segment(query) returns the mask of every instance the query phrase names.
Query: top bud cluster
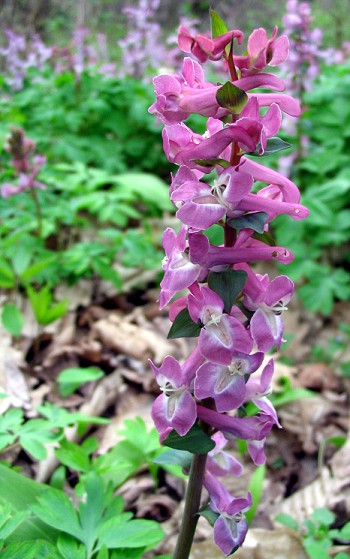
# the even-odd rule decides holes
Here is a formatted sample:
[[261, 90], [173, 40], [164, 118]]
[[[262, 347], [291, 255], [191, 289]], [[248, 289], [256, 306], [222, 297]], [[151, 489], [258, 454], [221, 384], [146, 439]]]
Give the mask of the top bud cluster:
[[[282, 314], [293, 295], [294, 285], [287, 276], [281, 275], [270, 281], [267, 275], [256, 274], [248, 263], [268, 260], [289, 263], [294, 257], [287, 248], [276, 245], [269, 231], [269, 224], [280, 213], [297, 220], [307, 217], [308, 211], [300, 202], [300, 191], [291, 180], [259, 163], [255, 159], [289, 146], [276, 137], [281, 125], [282, 111], [296, 117], [300, 114], [299, 102], [282, 92], [285, 88], [283, 80], [264, 69], [284, 63], [288, 55], [288, 40], [286, 36], [277, 37], [276, 27], [270, 39], [263, 28], [255, 29], [248, 39], [246, 55], [235, 55], [233, 45], [242, 43], [244, 36], [240, 30], [229, 31], [219, 16], [212, 10], [212, 39], [201, 35], [193, 36], [181, 25], [177, 42], [181, 49], [197, 58], [201, 62], [223, 59], [230, 78], [224, 84], [216, 85], [205, 81], [202, 65], [191, 57], [185, 57], [181, 75], [159, 75], [154, 80], [156, 100], [149, 110], [164, 123], [163, 144], [168, 159], [180, 166], [170, 185], [170, 196], [182, 224], [178, 233], [169, 228], [164, 232], [163, 243], [166, 254], [160, 299], [161, 309], [186, 288], [190, 292], [172, 302], [169, 314], [173, 324], [168, 337], [198, 336], [198, 345], [190, 357], [181, 365], [169, 355], [160, 367], [152, 366], [162, 392], [153, 405], [152, 416], [163, 442], [173, 430], [184, 437], [198, 420], [207, 425], [215, 447], [209, 455], [204, 481], [210, 497], [210, 507], [215, 514], [214, 539], [223, 552], [228, 554], [243, 542], [247, 528], [243, 511], [250, 507], [251, 497], [237, 498], [231, 495], [217, 478], [228, 473], [239, 476], [243, 467], [227, 455], [223, 462], [222, 448], [228, 439], [244, 439], [254, 463], [259, 465], [265, 462], [263, 447], [265, 439], [274, 424], [279, 425], [276, 413], [267, 397], [273, 372], [273, 360], [264, 360], [266, 352], [281, 346], [283, 331]], [[184, 122], [193, 112], [208, 117], [207, 130], [203, 136], [193, 132]], [[223, 228], [224, 243], [218, 246], [211, 243], [205, 231], [217, 223]], [[255, 417], [244, 417], [236, 412], [251, 400], [260, 410]], [[257, 87], [272, 90], [264, 93], [256, 92]], [[224, 467], [219, 467], [214, 458], [219, 456]]]

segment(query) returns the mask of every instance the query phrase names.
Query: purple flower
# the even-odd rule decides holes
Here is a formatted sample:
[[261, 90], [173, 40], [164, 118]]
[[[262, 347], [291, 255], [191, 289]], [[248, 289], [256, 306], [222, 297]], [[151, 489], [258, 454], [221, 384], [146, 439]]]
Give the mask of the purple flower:
[[258, 369], [263, 361], [264, 354], [260, 352], [250, 355], [235, 350], [232, 357], [224, 364], [217, 364], [210, 361], [205, 363], [197, 370], [194, 388], [195, 397], [199, 399], [213, 398], [215, 402], [216, 408], [219, 412], [227, 412], [239, 408], [247, 398], [246, 377]]
[[250, 508], [252, 503], [252, 498], [250, 492], [246, 498], [234, 498], [221, 483], [211, 474], [207, 473], [204, 480], [204, 484], [210, 496], [210, 508], [219, 515], [214, 525], [214, 540], [216, 544], [226, 555], [230, 555], [236, 547], [242, 545], [246, 535], [248, 526], [245, 517], [244, 512]]
[[232, 437], [250, 441], [257, 441], [265, 439], [270, 432], [272, 427], [275, 423], [274, 419], [272, 416], [265, 414], [259, 414], [253, 417], [234, 417], [214, 411], [197, 404], [197, 416], [209, 425], [221, 431], [228, 440]]
[[219, 295], [206, 286], [201, 287], [194, 285], [191, 288], [191, 293], [188, 297], [188, 307], [189, 313], [193, 321], [202, 325], [198, 343], [199, 350], [205, 358], [215, 363], [220, 363], [224, 364], [231, 360], [238, 346], [243, 353], [250, 353], [253, 345], [252, 339], [244, 326], [235, 318], [224, 312], [224, 304]]
[[197, 417], [196, 404], [192, 394], [191, 378], [194, 376], [196, 368], [201, 363], [202, 359], [198, 351], [195, 356], [191, 356], [182, 366], [171, 356], [167, 356], [161, 366], [157, 368], [150, 360], [150, 364], [155, 374], [156, 380], [161, 389], [162, 393], [155, 401], [152, 407], [151, 415], [157, 429], [160, 434], [160, 439], [164, 440], [173, 429], [181, 436], [185, 435], [195, 423]]
[[286, 276], [278, 276], [270, 282], [267, 275], [262, 276], [258, 274], [254, 274], [246, 264], [237, 265], [237, 268], [245, 270], [249, 275], [244, 288], [244, 296], [243, 303], [247, 309], [255, 312], [250, 322], [250, 328], [251, 334], [259, 350], [265, 352], [270, 350], [274, 344], [279, 349], [282, 340], [283, 328], [282, 312], [288, 309], [286, 306], [292, 298], [294, 291], [294, 283]]
[[229, 453], [223, 450], [228, 442], [226, 438], [219, 431], [210, 438], [215, 442], [215, 446], [213, 450], [209, 452], [206, 464], [206, 471], [211, 473], [212, 475], [222, 477], [230, 474], [238, 478], [243, 472], [243, 467], [240, 462]]
[[163, 268], [165, 273], [160, 285], [161, 289], [160, 300], [160, 308], [164, 307], [176, 293], [188, 287], [201, 277], [206, 275], [206, 271], [201, 265], [192, 263], [189, 258], [186, 237], [187, 230], [183, 225], [177, 235], [171, 228], [167, 228], [163, 235], [163, 244], [166, 255], [163, 261]]
[[267, 397], [272, 392], [271, 381], [274, 370], [274, 362], [271, 358], [258, 377], [256, 375], [249, 377], [246, 386], [245, 402], [251, 401], [261, 410], [272, 417], [276, 425], [281, 428], [276, 411], [273, 405]]

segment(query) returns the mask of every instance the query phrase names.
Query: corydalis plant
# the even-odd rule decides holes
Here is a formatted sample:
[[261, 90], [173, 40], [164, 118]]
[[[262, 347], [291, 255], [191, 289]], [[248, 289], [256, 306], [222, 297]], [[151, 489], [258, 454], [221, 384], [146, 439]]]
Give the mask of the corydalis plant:
[[[172, 322], [169, 337], [198, 336], [198, 346], [182, 365], [169, 355], [159, 367], [151, 363], [162, 392], [153, 405], [152, 416], [163, 443], [171, 447], [185, 449], [194, 454], [190, 470], [184, 515], [174, 559], [186, 559], [189, 555], [199, 511], [202, 484], [208, 490], [210, 507], [202, 512], [214, 525], [214, 541], [225, 554], [232, 554], [243, 542], [248, 528], [244, 513], [251, 505], [251, 495], [237, 497], [230, 494], [220, 480], [225, 474], [240, 475], [243, 467], [222, 450], [228, 440], [245, 439], [251, 459], [257, 466], [265, 463], [264, 442], [274, 424], [279, 426], [276, 412], [268, 398], [274, 367], [273, 359], [266, 360], [264, 355], [274, 347], [279, 348], [283, 340], [283, 314], [293, 295], [294, 285], [285, 274], [270, 281], [268, 276], [255, 273], [249, 263], [266, 260], [288, 263], [294, 259], [288, 248], [277, 246], [269, 232], [269, 224], [278, 214], [286, 214], [297, 220], [307, 217], [309, 210], [300, 204], [299, 190], [291, 180], [259, 163], [256, 159], [287, 147], [276, 135], [280, 129], [282, 111], [294, 117], [300, 114], [299, 102], [282, 92], [285, 88], [285, 82], [265, 69], [282, 64], [288, 56], [288, 40], [286, 36], [277, 37], [277, 27], [270, 38], [263, 28], [255, 29], [248, 39], [246, 56], [234, 55], [234, 45], [243, 43], [243, 32], [229, 29], [215, 11], [211, 11], [212, 37], [191, 34], [184, 26], [180, 27], [178, 40], [181, 48], [202, 62], [223, 58], [229, 75], [225, 84], [215, 85], [205, 81], [202, 66], [192, 58], [185, 58], [181, 74], [157, 76], [154, 80], [156, 100], [149, 110], [164, 123], [163, 138], [164, 149], [169, 160], [179, 165], [179, 171], [172, 177], [170, 196], [182, 224], [178, 233], [169, 228], [164, 232], [163, 243], [166, 254], [160, 299], [161, 309], [186, 288], [187, 293], [170, 304], [169, 315]], [[193, 132], [184, 122], [193, 112], [208, 117], [206, 133], [202, 136]], [[209, 241], [206, 230], [215, 224], [222, 226], [224, 243], [218, 246]], [[260, 411], [253, 417], [244, 417], [244, 405], [252, 401]], [[273, 91], [264, 93], [253, 91], [262, 87]], [[216, 174], [211, 183], [207, 173]]]
[[1, 197], [6, 198], [28, 191], [32, 197], [34, 202], [37, 216], [38, 226], [38, 236], [41, 237], [42, 223], [42, 217], [40, 205], [36, 191], [37, 188], [45, 190], [46, 186], [36, 179], [46, 161], [46, 157], [42, 155], [34, 155], [36, 145], [34, 141], [26, 137], [23, 129], [13, 127], [4, 149], [12, 156], [11, 163], [14, 170], [14, 174], [18, 177], [17, 184], [4, 183], [1, 187]]

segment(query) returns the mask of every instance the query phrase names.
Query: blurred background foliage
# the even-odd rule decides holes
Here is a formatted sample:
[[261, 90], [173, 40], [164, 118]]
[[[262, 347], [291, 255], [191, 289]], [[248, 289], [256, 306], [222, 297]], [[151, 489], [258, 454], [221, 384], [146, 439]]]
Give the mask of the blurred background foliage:
[[[168, 72], [180, 71], [182, 57], [176, 46], [176, 28], [181, 21], [195, 31], [208, 29], [208, 1], [179, 2], [148, 0], [128, 3], [114, 0], [31, 0], [4, 0], [0, 5], [1, 46], [0, 109], [0, 184], [13, 182], [17, 177], [5, 148], [12, 126], [21, 127], [36, 144], [36, 152], [48, 159], [39, 177], [48, 189], [37, 194], [42, 208], [42, 222], [39, 235], [34, 201], [24, 193], [2, 201], [0, 212], [0, 288], [27, 287], [11, 258], [13, 247], [26, 247], [36, 274], [21, 271], [36, 286], [48, 284], [53, 288], [62, 281], [73, 283], [84, 277], [100, 277], [112, 283], [116, 289], [122, 288], [124, 268], [160, 270], [162, 226], [169, 221], [174, 210], [167, 200], [166, 186], [173, 168], [163, 153], [161, 127], [146, 111], [155, 99], [150, 78], [166, 67]], [[285, 244], [295, 252], [296, 261], [288, 271], [299, 286], [299, 297], [309, 310], [327, 315], [332, 311], [334, 302], [350, 297], [350, 253], [349, 249], [350, 205], [350, 93], [349, 62], [350, 16], [347, 0], [320, 0], [307, 3], [312, 10], [311, 29], [321, 28], [316, 45], [316, 35], [308, 36], [306, 58], [292, 67], [282, 68], [282, 77], [286, 78], [290, 92], [298, 97], [303, 107], [303, 114], [297, 126], [285, 120], [286, 130], [283, 136], [293, 147], [281, 158], [269, 161], [291, 177], [301, 189], [304, 203], [311, 209], [309, 220], [296, 222], [280, 216], [273, 231], [277, 244]], [[271, 34], [274, 24], [284, 28], [285, 2], [278, 0], [245, 0], [243, 9], [240, 1], [210, 3], [231, 26], [242, 28], [248, 36], [253, 27], [265, 26]], [[186, 122], [198, 132], [204, 133], [204, 119], [195, 115]], [[289, 36], [296, 50], [302, 39], [293, 31]], [[211, 81], [221, 79], [219, 72]]]

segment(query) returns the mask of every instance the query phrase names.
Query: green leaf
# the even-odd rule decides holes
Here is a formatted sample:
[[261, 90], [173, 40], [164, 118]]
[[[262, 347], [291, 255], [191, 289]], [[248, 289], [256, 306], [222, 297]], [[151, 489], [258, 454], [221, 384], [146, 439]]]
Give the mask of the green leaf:
[[329, 555], [327, 551], [323, 548], [321, 544], [314, 540], [312, 541], [304, 541], [303, 545], [306, 551], [310, 558], [311, 559], [329, 559]]
[[179, 312], [174, 321], [169, 331], [168, 335], [168, 339], [173, 339], [183, 337], [198, 337], [200, 333], [201, 327], [192, 320], [190, 316], [187, 307]]
[[310, 519], [319, 524], [326, 527], [330, 526], [335, 520], [335, 516], [332, 512], [325, 508], [317, 508], [312, 514], [310, 518]]
[[103, 280], [110, 281], [119, 291], [122, 287], [123, 283], [121, 278], [117, 271], [110, 265], [104, 264], [101, 260], [95, 259], [92, 263], [94, 270], [100, 275]]
[[27, 286], [27, 292], [32, 308], [33, 312], [38, 323], [44, 326], [53, 322], [65, 314], [68, 310], [67, 301], [62, 301], [55, 305], [51, 306], [53, 296], [48, 285], [39, 290], [35, 291], [31, 286]]
[[29, 541], [23, 541], [20, 543], [14, 543], [7, 546], [6, 549], [1, 551], [1, 559], [62, 559], [62, 556], [58, 552], [55, 546], [51, 543], [42, 539], [38, 539], [36, 540], [32, 539]]
[[58, 460], [63, 464], [71, 469], [75, 471], [82, 472], [87, 472], [90, 468], [90, 463], [89, 456], [83, 447], [78, 445], [74, 443], [63, 439], [60, 443], [60, 448], [55, 449], [55, 455]]
[[226, 33], [228, 31], [228, 27], [219, 15], [214, 9], [210, 8], [210, 18], [211, 38], [215, 38]]
[[249, 482], [248, 491], [252, 493], [253, 502], [251, 507], [245, 514], [248, 523], [251, 523], [255, 515], [256, 510], [258, 506], [262, 495], [263, 489], [263, 485], [266, 473], [266, 466], [262, 465], [257, 467], [251, 477]]
[[259, 147], [253, 152], [248, 152], [249, 155], [254, 156], [266, 156], [276, 152], [290, 148], [292, 145], [278, 137], [272, 137], [267, 140], [267, 143], [263, 154], [259, 154]]
[[232, 82], [227, 82], [220, 88], [219, 88], [216, 94], [216, 99], [218, 103], [221, 107], [225, 108], [234, 114], [238, 114], [241, 112], [248, 100], [248, 96], [244, 91], [237, 87], [232, 84]]
[[201, 508], [199, 511], [199, 515], [204, 517], [208, 522], [211, 526], [213, 526], [220, 515], [219, 514], [214, 512], [209, 506], [208, 506]]
[[3, 308], [2, 313], [2, 322], [4, 327], [14, 336], [18, 336], [21, 334], [24, 324], [24, 317], [20, 310], [19, 310], [17, 306], [12, 303], [6, 303]]
[[21, 281], [23, 282], [31, 280], [34, 277], [47, 268], [57, 260], [58, 256], [55, 254], [36, 262], [30, 266], [26, 268], [24, 272], [21, 275]]
[[227, 168], [231, 166], [230, 162], [226, 160], [219, 158], [214, 158], [210, 159], [192, 159], [190, 160], [201, 166], [210, 168], [211, 167], [216, 166], [220, 166], [224, 168]]
[[224, 308], [227, 313], [229, 313], [237, 297], [241, 292], [246, 282], [248, 276], [245, 271], [227, 269], [222, 272], [210, 272], [208, 276], [208, 286], [220, 296], [224, 303]]
[[79, 522], [77, 514], [69, 498], [61, 491], [50, 488], [41, 494], [37, 500], [37, 504], [32, 505], [32, 510], [40, 520], [46, 524], [56, 529], [68, 533], [83, 542], [83, 532]]
[[254, 213], [247, 214], [237, 218], [232, 218], [228, 220], [228, 224], [232, 227], [239, 230], [247, 228], [253, 229], [255, 231], [260, 234], [264, 234], [264, 226], [268, 218], [268, 214], [265, 212], [256, 212]]
[[12, 269], [5, 259], [0, 258], [0, 287], [3, 288], [12, 288], [16, 286], [16, 277]]
[[156, 546], [164, 538], [164, 532], [158, 523], [150, 520], [140, 520], [138, 519], [120, 523], [115, 521], [119, 519], [111, 518], [102, 525], [99, 536], [99, 546], [104, 545], [108, 548], [137, 548], [141, 547], [152, 548]]
[[73, 393], [78, 388], [83, 384], [95, 381], [101, 378], [105, 375], [104, 371], [97, 367], [89, 367], [87, 368], [70, 368], [60, 372], [57, 378], [57, 381], [59, 385], [60, 394], [63, 396], [67, 396]]
[[163, 445], [178, 450], [184, 450], [194, 454], [205, 454], [212, 450], [215, 446], [215, 442], [206, 434], [202, 430], [196, 423], [185, 436], [180, 436], [175, 430], [171, 431], [167, 438], [163, 441]]
[[191, 452], [180, 450], [171, 449], [173, 450], [168, 450], [160, 454], [153, 460], [156, 464], [165, 465], [177, 465], [187, 469], [190, 467], [192, 460], [192, 456]]
[[287, 514], [282, 513], [278, 515], [277, 515], [275, 519], [275, 522], [282, 524], [295, 531], [298, 531], [298, 524], [296, 520], [291, 516]]
[[[86, 559], [86, 552], [84, 546], [80, 545], [79, 544], [76, 539], [69, 535], [64, 533], [59, 535], [57, 542], [57, 548], [60, 553], [64, 559]], [[108, 554], [106, 558], [108, 559]]]
[[[29, 510], [29, 508], [36, 499], [39, 496], [48, 489], [48, 486], [32, 480], [0, 464], [0, 499], [12, 506], [14, 515], [23, 511]], [[23, 541], [30, 539], [43, 539], [51, 541], [56, 541], [59, 531], [54, 530], [45, 523], [38, 519], [31, 516], [25, 519], [8, 537], [8, 543]], [[18, 556], [22, 559], [25, 556]]]
[[268, 245], [269, 246], [276, 246], [276, 244], [275, 240], [271, 234], [270, 232], [264, 231], [265, 232], [261, 234], [256, 232], [252, 235], [252, 238], [256, 239]]

